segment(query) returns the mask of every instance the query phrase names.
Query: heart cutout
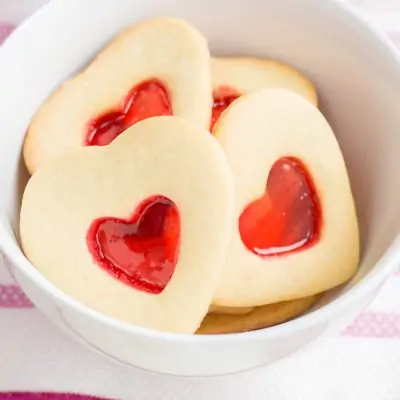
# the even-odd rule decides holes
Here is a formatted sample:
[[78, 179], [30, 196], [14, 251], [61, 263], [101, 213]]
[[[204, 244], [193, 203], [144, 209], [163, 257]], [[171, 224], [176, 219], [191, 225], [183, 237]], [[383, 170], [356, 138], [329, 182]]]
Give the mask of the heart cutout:
[[122, 105], [121, 110], [111, 111], [96, 118], [90, 122], [86, 138], [85, 145], [90, 146], [102, 146], [107, 145], [129, 127], [134, 124], [140, 121], [151, 117], [160, 116], [168, 116], [172, 115], [172, 109], [168, 94], [164, 86], [156, 80], [149, 80], [140, 83], [133, 88], [126, 97]]
[[178, 209], [172, 201], [162, 196], [155, 196], [147, 199], [140, 204], [130, 219], [122, 219], [109, 217], [97, 218], [90, 226], [87, 237], [87, 246], [97, 264], [106, 270], [109, 274], [132, 287], [139, 290], [155, 294], [161, 293], [169, 282], [174, 272], [179, 255], [180, 241], [180, 218]]
[[239, 218], [239, 230], [242, 242], [250, 251], [261, 257], [275, 256], [301, 250], [314, 244], [320, 234], [321, 218], [319, 201], [311, 178], [304, 166], [300, 161], [292, 157], [282, 157], [274, 163], [269, 173], [265, 193], [258, 199], [247, 205]]
[[220, 116], [231, 103], [237, 99], [240, 95], [236, 90], [230, 87], [226, 86], [221, 86], [213, 91], [213, 99], [212, 114], [210, 126], [210, 131], [212, 132], [215, 125]]

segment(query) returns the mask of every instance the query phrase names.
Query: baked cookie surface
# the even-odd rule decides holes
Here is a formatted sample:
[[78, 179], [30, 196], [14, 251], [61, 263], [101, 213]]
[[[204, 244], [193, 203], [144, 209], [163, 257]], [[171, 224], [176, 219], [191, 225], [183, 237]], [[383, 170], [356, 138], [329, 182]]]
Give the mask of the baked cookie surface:
[[309, 296], [311, 297], [257, 307], [250, 312], [243, 315], [223, 314], [207, 314], [196, 333], [199, 334], [219, 334], [240, 333], [274, 326], [286, 322], [299, 316], [311, 308], [317, 300], [319, 296]]
[[140, 23], [122, 32], [107, 45], [83, 71], [61, 85], [42, 105], [34, 116], [27, 133], [23, 149], [25, 164], [32, 175], [38, 168], [65, 153], [87, 145], [104, 145], [109, 143], [128, 127], [140, 120], [153, 116], [170, 115], [181, 117], [206, 128], [209, 126], [212, 101], [209, 52], [205, 38], [187, 23], [176, 19], [158, 18]]
[[155, 330], [185, 333], [194, 333], [207, 312], [225, 261], [232, 221], [233, 207], [233, 182], [225, 155], [216, 140], [208, 131], [177, 117], [155, 117], [141, 122], [131, 127], [108, 146], [83, 148], [62, 156], [33, 175], [24, 192], [20, 221], [21, 242], [26, 256], [39, 271], [54, 285], [80, 302], [109, 316]]
[[290, 90], [302, 96], [316, 106], [318, 103], [317, 93], [314, 84], [302, 74], [294, 68], [274, 60], [262, 59], [247, 57], [213, 57], [211, 60], [211, 71], [214, 103], [213, 104], [213, 112], [211, 124], [211, 130], [221, 114], [233, 101], [242, 95], [252, 93], [263, 89], [272, 88], [281, 88]]
[[359, 241], [357, 217], [345, 163], [336, 139], [329, 125], [318, 109], [300, 96], [284, 89], [269, 89], [243, 96], [234, 102], [222, 115], [214, 129], [214, 134], [227, 155], [235, 182], [235, 221], [232, 239], [226, 265], [213, 300], [213, 305], [236, 307], [258, 306], [310, 296], [341, 284], [350, 279], [357, 269], [359, 257]]
[[240, 315], [247, 314], [253, 311], [254, 307], [231, 307], [217, 306], [212, 304], [209, 309], [209, 313], [216, 314]]

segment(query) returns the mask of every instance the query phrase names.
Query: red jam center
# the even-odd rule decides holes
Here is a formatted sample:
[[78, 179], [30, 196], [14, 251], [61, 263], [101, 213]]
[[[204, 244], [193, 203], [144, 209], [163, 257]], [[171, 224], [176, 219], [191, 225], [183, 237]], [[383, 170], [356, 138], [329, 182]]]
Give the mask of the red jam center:
[[263, 196], [249, 204], [240, 215], [239, 222], [239, 230], [243, 244], [255, 254], [261, 257], [267, 257], [301, 250], [313, 244], [319, 236], [321, 221], [319, 202], [312, 181], [305, 168], [299, 160], [289, 157], [284, 157], [275, 162], [270, 171], [267, 181], [266, 190]]
[[172, 201], [162, 196], [156, 196], [148, 199], [141, 203], [130, 219], [121, 219], [110, 217], [99, 218], [92, 222], [87, 235], [87, 245], [96, 263], [107, 271], [112, 276], [136, 289], [155, 294], [161, 293], [168, 283], [172, 276], [179, 256], [180, 240], [180, 218], [178, 209]]
[[241, 95], [235, 90], [229, 87], [225, 86], [221, 86], [213, 91], [213, 102], [211, 122], [210, 126], [210, 130], [212, 133], [215, 124], [224, 110], [235, 100]]
[[161, 83], [155, 80], [149, 80], [138, 84], [131, 90], [125, 99], [120, 110], [115, 110], [94, 119], [89, 125], [85, 143], [88, 147], [92, 145], [101, 146], [107, 145], [110, 143], [125, 130], [132, 125], [144, 119], [157, 116], [172, 115], [172, 110], [167, 91]]

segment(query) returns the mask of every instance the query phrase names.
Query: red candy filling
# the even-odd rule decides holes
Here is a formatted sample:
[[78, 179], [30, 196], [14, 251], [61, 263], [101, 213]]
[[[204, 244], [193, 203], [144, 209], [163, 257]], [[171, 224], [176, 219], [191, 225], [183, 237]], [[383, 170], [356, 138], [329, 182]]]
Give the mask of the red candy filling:
[[85, 141], [85, 145], [90, 146], [104, 146], [110, 143], [125, 130], [132, 125], [144, 119], [156, 116], [172, 115], [172, 109], [168, 94], [164, 86], [159, 82], [155, 80], [149, 80], [140, 83], [133, 88], [126, 97], [123, 102], [120, 109], [117, 109], [97, 117], [89, 123], [87, 134]]
[[210, 131], [212, 132], [215, 125], [220, 116], [230, 104], [241, 95], [235, 90], [229, 87], [225, 86], [221, 86], [213, 91], [213, 101], [211, 122], [210, 127]]
[[312, 180], [304, 166], [299, 160], [291, 157], [283, 157], [276, 161], [269, 173], [265, 192], [262, 196], [246, 206], [239, 218], [239, 231], [243, 244], [252, 252], [261, 257], [275, 256], [301, 250], [315, 243], [319, 236], [321, 223], [320, 206]]
[[131, 218], [127, 219], [108, 217], [99, 218], [92, 222], [87, 235], [87, 246], [96, 263], [115, 278], [136, 289], [150, 293], [157, 294], [162, 292], [172, 277], [179, 256], [180, 240], [180, 216], [176, 205], [170, 200], [161, 196], [157, 196], [146, 199], [138, 206]]

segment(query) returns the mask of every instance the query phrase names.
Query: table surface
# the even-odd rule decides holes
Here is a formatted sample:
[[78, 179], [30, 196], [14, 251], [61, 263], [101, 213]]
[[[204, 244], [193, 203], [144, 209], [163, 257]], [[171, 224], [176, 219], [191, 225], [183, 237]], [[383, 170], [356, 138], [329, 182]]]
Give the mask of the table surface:
[[[6, 261], [0, 258], [0, 391], [51, 391], [88, 394], [120, 399], [160, 400], [242, 400], [270, 399], [285, 400], [317, 399], [322, 400], [352, 399], [359, 400], [400, 400], [400, 272], [396, 272], [384, 287], [374, 302], [349, 326], [344, 329], [339, 336], [329, 338], [321, 345], [269, 367], [231, 377], [222, 377], [210, 379], [187, 379], [159, 376], [114, 364], [85, 349], [60, 333], [36, 310], [7, 273], [3, 265]], [[374, 23], [384, 30], [400, 47], [400, 0], [351, 0]], [[0, 35], [6, 35], [12, 27], [28, 16], [47, 0], [0, 0]], [[12, 399], [28, 399], [26, 394]], [[46, 399], [57, 398], [53, 395]]]

